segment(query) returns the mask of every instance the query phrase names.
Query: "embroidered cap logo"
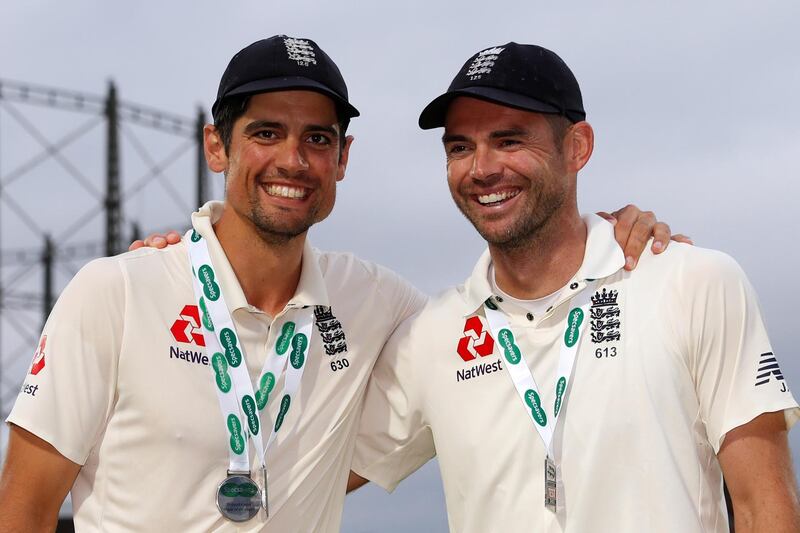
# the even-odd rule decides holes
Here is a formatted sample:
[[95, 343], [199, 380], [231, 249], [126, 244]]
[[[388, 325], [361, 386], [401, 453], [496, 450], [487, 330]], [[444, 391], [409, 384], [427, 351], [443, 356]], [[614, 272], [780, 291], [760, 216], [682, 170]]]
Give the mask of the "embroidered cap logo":
[[288, 37], [283, 40], [286, 47], [288, 58], [297, 62], [298, 65], [303, 66], [308, 66], [312, 64], [316, 64], [315, 53], [313, 47], [306, 40], [291, 38]]
[[477, 80], [482, 78], [483, 74], [487, 74], [491, 73], [493, 67], [500, 53], [502, 53], [504, 49], [503, 47], [495, 47], [479, 52], [470, 65], [465, 75], [465, 76], [471, 80]]

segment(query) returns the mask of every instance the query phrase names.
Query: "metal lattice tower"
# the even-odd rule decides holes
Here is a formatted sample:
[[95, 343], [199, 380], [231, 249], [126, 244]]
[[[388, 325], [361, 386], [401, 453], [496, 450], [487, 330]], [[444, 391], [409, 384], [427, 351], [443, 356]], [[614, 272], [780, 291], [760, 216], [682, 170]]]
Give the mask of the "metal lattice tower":
[[[96, 95], [0, 79], [0, 415], [5, 419], [26, 373], [43, 324], [60, 290], [86, 260], [125, 251], [129, 242], [147, 232], [187, 226], [187, 214], [210, 197], [207, 170], [202, 144], [205, 115], [200, 110], [194, 119], [120, 100], [115, 85], [110, 82], [106, 96]], [[68, 125], [66, 133], [51, 141], [54, 124]], [[155, 157], [155, 149], [177, 143], [173, 150]], [[38, 151], [25, 159], [18, 155], [33, 144]], [[178, 168], [180, 178], [167, 177], [166, 172]], [[86, 140], [103, 132], [101, 140]]]

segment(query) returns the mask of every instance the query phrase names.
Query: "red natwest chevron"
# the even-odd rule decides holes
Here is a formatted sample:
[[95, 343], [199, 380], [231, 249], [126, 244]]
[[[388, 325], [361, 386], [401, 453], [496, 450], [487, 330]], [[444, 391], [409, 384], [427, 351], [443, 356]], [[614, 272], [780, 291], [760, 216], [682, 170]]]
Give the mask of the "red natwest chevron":
[[192, 343], [205, 348], [205, 343], [203, 334], [199, 332], [200, 324], [199, 310], [197, 306], [193, 305], [185, 305], [180, 313], [181, 319], [175, 321], [170, 329], [171, 332], [176, 341], [184, 343]]
[[488, 331], [484, 330], [483, 324], [478, 316], [473, 316], [467, 319], [464, 328], [464, 336], [460, 338], [457, 349], [457, 353], [465, 361], [475, 360], [477, 354], [483, 357], [491, 355], [494, 350], [494, 340], [491, 336]]
[[45, 348], [47, 337], [47, 335], [42, 335], [40, 342], [34, 356], [30, 371], [30, 375], [37, 375], [45, 366]]

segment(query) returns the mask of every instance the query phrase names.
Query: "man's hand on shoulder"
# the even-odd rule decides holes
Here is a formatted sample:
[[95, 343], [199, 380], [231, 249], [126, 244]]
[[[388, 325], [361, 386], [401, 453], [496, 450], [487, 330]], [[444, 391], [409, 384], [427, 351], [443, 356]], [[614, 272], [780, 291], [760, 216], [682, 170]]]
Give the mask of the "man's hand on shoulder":
[[620, 246], [623, 250], [626, 258], [625, 270], [633, 270], [642, 254], [649, 239], [653, 237], [653, 243], [651, 249], [654, 254], [658, 254], [664, 251], [672, 240], [689, 244], [694, 244], [688, 236], [681, 234], [672, 235], [669, 225], [657, 221], [655, 214], [651, 211], [642, 211], [634, 205], [630, 204], [612, 213], [600, 212], [596, 213], [613, 224], [615, 228], [615, 236]]
[[165, 234], [155, 233], [149, 235], [143, 240], [134, 240], [127, 250], [132, 251], [143, 247], [164, 248], [168, 245], [171, 245], [179, 243], [181, 239], [181, 235], [177, 231], [171, 230]]

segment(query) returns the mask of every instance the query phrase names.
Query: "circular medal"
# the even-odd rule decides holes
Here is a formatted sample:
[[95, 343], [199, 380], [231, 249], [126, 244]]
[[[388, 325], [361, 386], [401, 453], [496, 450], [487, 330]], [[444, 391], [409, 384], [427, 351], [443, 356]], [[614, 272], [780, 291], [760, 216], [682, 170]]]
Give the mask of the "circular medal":
[[216, 500], [217, 507], [223, 516], [231, 521], [238, 522], [248, 521], [256, 515], [261, 507], [261, 491], [258, 486], [248, 475], [231, 475], [218, 485]]

